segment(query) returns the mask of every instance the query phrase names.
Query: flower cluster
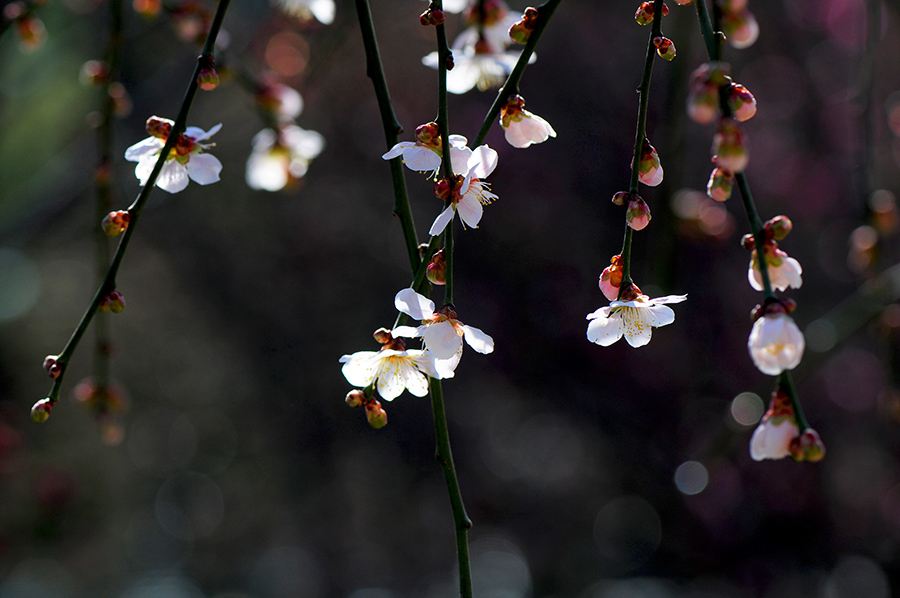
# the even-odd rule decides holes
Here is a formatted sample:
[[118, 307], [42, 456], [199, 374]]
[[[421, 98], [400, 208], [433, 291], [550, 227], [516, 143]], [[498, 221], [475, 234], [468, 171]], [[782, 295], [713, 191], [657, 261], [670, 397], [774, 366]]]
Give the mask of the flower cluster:
[[[763, 260], [766, 265], [771, 287], [775, 290], [783, 291], [790, 287], [797, 289], [802, 285], [802, 268], [799, 262], [778, 248], [777, 241], [784, 239], [792, 229], [792, 223], [786, 216], [780, 215], [766, 222], [763, 228], [764, 239]], [[748, 279], [752, 287], [759, 292], [764, 290], [761, 272], [759, 268], [759, 260], [754, 237], [748, 234], [742, 238], [742, 244], [747, 250], [752, 250], [750, 264], [748, 270]]]
[[[221, 129], [222, 124], [218, 124], [208, 131], [195, 127], [188, 127], [180, 134], [168, 155], [156, 181], [158, 187], [170, 193], [176, 193], [185, 189], [190, 179], [201, 185], [207, 185], [218, 181], [222, 166], [218, 159], [211, 155], [203, 152], [214, 144], [205, 142]], [[147, 119], [146, 128], [151, 136], [129, 147], [125, 153], [126, 160], [136, 162], [135, 174], [142, 186], [146, 184], [155, 166], [172, 130], [173, 121], [154, 116]]]
[[263, 113], [265, 120], [273, 124], [257, 133], [252, 140], [253, 149], [246, 163], [245, 180], [250, 188], [273, 192], [296, 186], [306, 174], [311, 161], [321, 153], [325, 145], [325, 140], [319, 133], [303, 129], [296, 124], [295, 120], [302, 112], [303, 102], [299, 92], [282, 84], [266, 80], [259, 84], [256, 96], [257, 105]]

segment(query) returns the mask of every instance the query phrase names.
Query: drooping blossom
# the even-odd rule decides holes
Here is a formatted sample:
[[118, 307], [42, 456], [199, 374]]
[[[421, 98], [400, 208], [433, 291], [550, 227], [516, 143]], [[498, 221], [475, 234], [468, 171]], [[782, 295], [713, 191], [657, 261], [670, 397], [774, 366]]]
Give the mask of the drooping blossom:
[[[431, 122], [416, 127], [416, 142], [403, 141], [396, 144], [381, 157], [386, 160], [401, 157], [404, 164], [412, 170], [427, 173], [430, 177], [436, 177], [442, 161], [442, 140], [437, 123]], [[465, 164], [472, 152], [466, 145], [468, 140], [462, 135], [449, 135], [451, 159], [452, 164]]]
[[626, 221], [629, 227], [637, 231], [644, 229], [650, 223], [651, 215], [649, 207], [643, 199], [638, 194], [631, 194], [626, 212]]
[[[194, 127], [187, 127], [178, 139], [166, 160], [156, 181], [156, 186], [170, 193], [176, 193], [186, 188], [190, 179], [202, 185], [207, 185], [218, 181], [222, 166], [218, 159], [202, 151], [214, 144], [204, 143], [223, 126], [219, 124], [207, 131]], [[142, 186], [146, 184], [171, 131], [173, 121], [157, 117], [151, 117], [147, 122], [147, 129], [151, 136], [129, 147], [125, 153], [126, 160], [137, 162], [135, 173]]]
[[351, 385], [363, 388], [367, 387], [375, 381], [379, 395], [387, 401], [393, 400], [405, 390], [416, 396], [422, 397], [428, 394], [428, 376], [439, 377], [433, 367], [433, 359], [429, 352], [421, 350], [407, 350], [402, 339], [393, 339], [379, 351], [361, 351], [341, 357], [339, 361], [343, 364], [342, 373]]
[[599, 288], [607, 299], [611, 301], [617, 300], [623, 277], [622, 260], [621, 255], [614, 255], [611, 259], [611, 265], [603, 270], [599, 279]]
[[492, 203], [498, 196], [489, 191], [489, 184], [483, 180], [493, 172], [498, 162], [498, 153], [485, 144], [473, 150], [466, 161], [465, 171], [460, 168], [461, 164], [451, 156], [454, 172], [461, 178], [465, 174], [461, 182], [453, 186], [450, 197], [450, 204], [436, 218], [429, 232], [433, 236], [441, 234], [457, 212], [465, 225], [476, 229], [483, 213], [482, 203], [486, 205]]
[[638, 177], [640, 182], [649, 186], [657, 186], [662, 182], [664, 174], [657, 151], [650, 143], [646, 137], [643, 141], [638, 166]]
[[[802, 267], [796, 259], [789, 257], [787, 253], [777, 248], [777, 246], [772, 242], [765, 244], [764, 257], [766, 263], [770, 283], [773, 290], [784, 291], [789, 287], [800, 288], [802, 284]], [[753, 249], [748, 270], [748, 279], [751, 286], [758, 291], [764, 291], [761, 273], [759, 269], [759, 261], [757, 257], [757, 251]]]
[[707, 195], [712, 199], [716, 201], [723, 202], [730, 198], [735, 180], [734, 174], [724, 168], [716, 167], [712, 170], [707, 186]]
[[277, 191], [305, 176], [310, 162], [322, 152], [325, 140], [318, 132], [305, 130], [295, 125], [286, 125], [278, 132], [271, 129], [263, 129], [253, 139], [253, 149], [247, 161], [245, 177], [248, 185], [253, 189], [271, 191]]
[[323, 24], [330, 25], [334, 20], [336, 8], [334, 0], [277, 0], [276, 4], [286, 13], [299, 19], [305, 21], [311, 20], [313, 17]]
[[622, 293], [622, 300], [612, 300], [609, 306], [603, 307], [587, 315], [589, 322], [587, 330], [587, 340], [602, 346], [610, 346], [624, 336], [629, 345], [636, 348], [643, 346], [650, 342], [653, 328], [671, 324], [675, 318], [674, 311], [665, 304], [684, 302], [688, 295], [676, 295], [653, 298], [643, 295], [637, 287], [633, 285], [631, 289]]
[[395, 297], [395, 308], [422, 323], [419, 327], [399, 326], [390, 331], [394, 337], [422, 337], [425, 347], [432, 355], [435, 361], [435, 369], [442, 368], [446, 369], [446, 365], [440, 361], [458, 360], [461, 354], [464, 337], [467, 344], [479, 353], [486, 354], [493, 352], [494, 343], [491, 337], [479, 329], [464, 324], [458, 320], [455, 310], [447, 305], [437, 312], [434, 311], [435, 303], [410, 288], [400, 290]]
[[758, 23], [754, 14], [745, 8], [734, 11], [723, 11], [721, 22], [723, 30], [730, 45], [737, 49], [743, 49], [749, 47], [755, 43], [759, 36], [760, 30]]
[[786, 370], [794, 369], [801, 361], [805, 347], [805, 338], [791, 317], [778, 308], [778, 304], [773, 304], [774, 308], [757, 319], [752, 328], [748, 341], [748, 348], [752, 359], [757, 368], [762, 372], [769, 375], [777, 375]]
[[515, 95], [501, 108], [500, 123], [504, 131], [506, 140], [515, 148], [526, 148], [533, 144], [545, 142], [549, 137], [556, 137], [556, 133], [546, 120], [524, 109], [524, 100], [519, 95]]
[[779, 387], [774, 392], [768, 409], [752, 436], [750, 442], [750, 451], [752, 459], [759, 461], [766, 459], [781, 459], [790, 455], [792, 445], [800, 435], [800, 431], [796, 419], [795, 413], [789, 398]]

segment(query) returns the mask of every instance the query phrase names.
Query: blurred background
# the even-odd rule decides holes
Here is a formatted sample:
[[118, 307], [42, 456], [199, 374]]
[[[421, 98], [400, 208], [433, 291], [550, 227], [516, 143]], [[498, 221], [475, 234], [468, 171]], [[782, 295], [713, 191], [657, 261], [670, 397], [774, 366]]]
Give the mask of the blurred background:
[[[656, 61], [647, 130], [667, 174], [661, 187], [641, 189], [655, 216], [651, 226], [634, 237], [634, 281], [649, 295], [688, 293], [672, 325], [656, 331], [648, 347], [587, 343], [585, 315], [606, 304], [596, 280], [623, 242], [622, 210], [608, 200], [628, 185], [640, 73], [649, 32], [632, 21], [637, 2], [566, 0], [556, 13], [521, 84], [527, 108], [549, 120], [559, 137], [526, 150], [510, 148], [496, 126], [487, 139], [501, 156], [490, 182], [499, 200], [486, 208], [480, 227], [457, 233], [455, 301], [461, 320], [494, 336], [497, 349], [487, 357], [468, 350], [444, 391], [460, 485], [474, 526], [470, 534], [476, 597], [483, 598], [885, 597], [900, 595], [900, 397], [897, 362], [900, 322], [896, 193], [900, 184], [900, 4], [859, 0], [776, 0], [750, 3], [762, 30], [755, 46], [725, 53], [735, 79], [755, 93], [760, 111], [746, 126], [751, 145], [749, 178], [762, 219], [788, 214], [795, 231], [779, 245], [805, 268], [794, 317], [807, 335], [808, 352], [793, 376], [808, 418], [828, 446], [821, 464], [750, 460], [748, 443], [775, 383], [755, 369], [746, 351], [750, 310], [761, 298], [747, 283], [748, 254], [738, 241], [749, 228], [737, 195], [723, 205], [705, 199], [712, 129], [685, 117], [686, 80], [705, 57], [693, 7], [671, 6], [663, 28], [678, 48], [675, 62]], [[221, 182], [172, 195], [154, 190], [117, 279], [128, 309], [107, 319], [113, 346], [111, 369], [129, 408], [102, 425], [70, 395], [79, 380], [94, 374], [93, 331], [89, 331], [69, 367], [61, 400], [45, 425], [32, 424], [28, 411], [50, 388], [41, 360], [61, 350], [95, 292], [97, 131], [104, 89], [80, 82], [83, 63], [104, 57], [110, 24], [108, 5], [98, 0], [50, 0], [32, 9], [46, 36], [38, 45], [9, 27], [0, 43], [0, 597], [435, 598], [457, 596], [453, 528], [443, 477], [436, 462], [429, 400], [407, 394], [385, 404], [390, 424], [373, 431], [361, 410], [346, 407], [340, 355], [379, 348], [371, 332], [394, 321], [393, 295], [411, 280], [383, 154], [385, 146], [352, 2], [338, 0], [333, 24], [301, 21], [259, 0], [233, 2], [226, 17], [220, 88], [197, 96], [188, 124], [206, 129], [223, 122], [211, 151], [224, 165]], [[114, 209], [125, 209], [140, 190], [123, 150], [144, 138], [148, 116], [175, 117], [199, 51], [185, 17], [214, 11], [215, 4], [167, 5], [158, 13], [126, 3], [119, 112], [112, 129]], [[253, 137], [266, 126], [247, 78], [284, 84], [301, 92], [305, 106], [296, 123], [325, 137], [325, 147], [302, 178], [276, 193], [249, 189], [244, 177]], [[417, 23], [424, 2], [375, 0], [372, 8], [391, 94], [407, 140], [436, 114], [436, 74], [420, 62], [434, 47], [433, 31]], [[450, 99], [451, 130], [473, 139], [495, 94], [476, 90]], [[423, 175], [406, 172], [417, 226], [423, 239], [440, 206]], [[867, 9], [874, 12], [874, 35], [866, 52]], [[457, 15], [447, 15], [451, 38], [463, 28]]]

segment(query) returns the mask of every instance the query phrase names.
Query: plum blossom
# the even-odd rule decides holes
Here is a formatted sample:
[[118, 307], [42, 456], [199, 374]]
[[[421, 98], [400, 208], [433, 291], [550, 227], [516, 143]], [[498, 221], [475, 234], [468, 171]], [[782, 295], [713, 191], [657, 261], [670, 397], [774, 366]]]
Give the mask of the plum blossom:
[[[783, 291], [789, 287], [800, 288], [802, 284], [802, 267], [796, 259], [789, 257], [787, 253], [775, 247], [773, 243], [765, 243], [764, 257], [771, 285], [774, 290]], [[764, 291], [761, 273], [759, 269], [759, 261], [757, 257], [757, 251], [753, 250], [748, 270], [748, 279], [751, 286], [758, 291]]]
[[800, 434], [793, 407], [788, 396], [779, 387], [773, 393], [769, 408], [751, 437], [750, 446], [751, 457], [758, 462], [764, 459], [780, 459], [791, 455], [793, 445]]
[[482, 181], [494, 171], [498, 162], [498, 153], [485, 144], [471, 151], [465, 164], [465, 170], [461, 168], [461, 159], [451, 156], [453, 170], [461, 178], [464, 173], [466, 175], [458, 185], [453, 186], [450, 203], [445, 210], [438, 215], [429, 231], [430, 235], [435, 236], [441, 234], [457, 212], [465, 225], [476, 228], [483, 214], [482, 204], [489, 204], [499, 197], [489, 191], [489, 184]]
[[610, 346], [624, 336], [629, 345], [636, 348], [647, 344], [651, 341], [652, 327], [659, 327], [673, 323], [676, 314], [666, 304], [684, 302], [688, 295], [672, 295], [652, 299], [645, 295], [632, 285], [634, 290], [623, 294], [623, 300], [627, 295], [633, 298], [623, 301], [617, 300], [611, 301], [609, 306], [601, 308], [587, 315], [589, 322], [587, 330], [587, 340], [602, 346]]
[[[430, 179], [436, 177], [442, 161], [442, 140], [437, 123], [431, 122], [416, 127], [416, 142], [403, 141], [396, 144], [381, 157], [387, 161], [400, 156], [404, 164], [411, 170], [428, 173]], [[465, 164], [472, 152], [466, 145], [468, 140], [462, 135], [449, 135], [450, 146], [451, 164]]]
[[467, 344], [479, 353], [485, 354], [492, 353], [494, 346], [493, 338], [477, 328], [468, 326], [459, 321], [455, 311], [447, 305], [436, 313], [433, 302], [410, 288], [400, 290], [395, 297], [395, 308], [422, 323], [419, 327], [399, 326], [390, 332], [396, 337], [422, 338], [426, 349], [433, 355], [436, 373], [441, 374], [447, 370], [455, 369], [461, 355], [464, 337]]
[[[222, 125], [218, 124], [208, 131], [195, 127], [188, 127], [179, 136], [156, 180], [156, 185], [169, 193], [176, 193], [186, 188], [190, 179], [202, 185], [207, 185], [218, 181], [222, 166], [218, 159], [211, 155], [202, 152], [213, 144], [203, 142], [219, 131]], [[147, 129], [151, 136], [129, 147], [125, 153], [126, 160], [138, 163], [135, 169], [135, 173], [142, 186], [146, 184], [171, 131], [173, 121], [157, 117], [151, 117], [147, 122]]]
[[801, 361], [805, 347], [805, 338], [791, 317], [776, 308], [757, 319], [752, 328], [748, 341], [748, 348], [754, 363], [761, 372], [771, 375], [777, 375], [786, 370], [794, 369]]
[[334, 0], [277, 0], [276, 4], [286, 13], [305, 21], [311, 20], [313, 17], [323, 24], [330, 25], [334, 20], [336, 8]]
[[524, 101], [521, 97], [515, 94], [501, 110], [500, 123], [504, 131], [506, 140], [515, 148], [526, 148], [533, 144], [545, 142], [549, 137], [556, 137], [556, 133], [546, 120], [524, 109]]
[[310, 161], [319, 155], [324, 147], [324, 139], [318, 132], [305, 130], [295, 125], [288, 125], [280, 129], [280, 134], [271, 129], [263, 129], [253, 139], [253, 149], [247, 161], [245, 178], [249, 187], [259, 190], [278, 191], [290, 183], [299, 180], [306, 174]]
[[340, 357], [340, 363], [343, 363], [342, 372], [351, 385], [364, 388], [375, 382], [379, 395], [390, 402], [405, 390], [416, 396], [422, 397], [428, 394], [428, 376], [440, 377], [434, 370], [432, 357], [428, 351], [418, 350], [407, 350], [402, 340], [394, 339], [379, 351], [361, 351]]

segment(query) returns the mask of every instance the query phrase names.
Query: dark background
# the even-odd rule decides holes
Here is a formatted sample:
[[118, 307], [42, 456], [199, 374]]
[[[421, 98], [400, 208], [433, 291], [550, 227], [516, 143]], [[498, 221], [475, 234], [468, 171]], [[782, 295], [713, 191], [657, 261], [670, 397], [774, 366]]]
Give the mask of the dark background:
[[[761, 298], [745, 280], [749, 255], [738, 244], [747, 222], [737, 195], [724, 205], [703, 203], [713, 127], [694, 124], [684, 114], [685, 81], [705, 57], [693, 7], [672, 6], [663, 29], [678, 47], [675, 62], [656, 61], [647, 130], [667, 172], [661, 187], [641, 189], [655, 216], [650, 227], [634, 236], [634, 279], [647, 294], [688, 294], [672, 325], [655, 331], [648, 347], [587, 343], [585, 315], [605, 304], [596, 279], [622, 245], [623, 215], [608, 199], [628, 185], [640, 73], [649, 30], [633, 23], [636, 2], [565, 0], [550, 25], [520, 87], [528, 108], [551, 122], [559, 137], [525, 151], [508, 146], [497, 127], [488, 136], [501, 161], [490, 181], [499, 200], [486, 208], [480, 228], [457, 232], [455, 299], [461, 320], [494, 336], [497, 349], [486, 357], [467, 349], [454, 379], [444, 384], [456, 464], [473, 528], [470, 534], [475, 588], [478, 598], [886, 597], [900, 593], [900, 474], [898, 470], [897, 293], [842, 304], [899, 259], [890, 208], [873, 219], [867, 196], [878, 188], [889, 203], [898, 187], [900, 81], [896, 6], [881, 6], [881, 34], [874, 46], [873, 97], [866, 112], [865, 5], [861, 0], [751, 1], [762, 35], [750, 49], [725, 51], [735, 77], [757, 96], [760, 113], [746, 125], [752, 148], [748, 175], [763, 219], [786, 213], [795, 230], [780, 246], [805, 267], [794, 319], [807, 332], [808, 350], [794, 377], [809, 419], [829, 451], [822, 463], [752, 462], [747, 443], [775, 381], [755, 370], [746, 351], [750, 310]], [[108, 28], [107, 7], [92, 0], [53, 0], [37, 10], [49, 33], [41, 49], [23, 54], [12, 30], [0, 38], [0, 585], [1, 597], [438, 598], [456, 596], [453, 529], [443, 478], [436, 462], [429, 400], [405, 394], [386, 406], [390, 424], [377, 432], [342, 401], [349, 388], [337, 363], [341, 354], [376, 349], [371, 332], [394, 321], [393, 295], [411, 280], [392, 197], [383, 137], [352, 3], [340, 0], [334, 25], [300, 24], [258, 1], [233, 3], [226, 17], [227, 59], [253, 73], [275, 69], [307, 102], [298, 124], [324, 134], [328, 144], [299, 187], [279, 193], [251, 192], [243, 181], [252, 136], [264, 126], [245, 90], [233, 80], [197, 97], [188, 123], [206, 129], [224, 123], [211, 151], [223, 162], [222, 182], [172, 195], [154, 191], [117, 281], [129, 307], [110, 321], [116, 348], [112, 369], [130, 399], [121, 445], [105, 445], [95, 420], [67, 395], [92, 368], [90, 332], [70, 365], [62, 399], [45, 425], [31, 424], [28, 410], [51, 387], [40, 362], [61, 350], [95, 291], [93, 170], [98, 147], [86, 115], [100, 107], [100, 92], [77, 81], [82, 62], [103, 56]], [[167, 16], [147, 22], [128, 9], [122, 75], [135, 107], [115, 125], [115, 156], [144, 137], [147, 116], [175, 117], [199, 50], [176, 37]], [[436, 75], [419, 60], [434, 48], [433, 31], [417, 24], [425, 3], [411, 1], [373, 3], [388, 83], [407, 139], [436, 113]], [[473, 138], [495, 94], [475, 91], [450, 100], [451, 130]], [[422, 236], [441, 207], [423, 176], [407, 173], [418, 231]], [[125, 209], [139, 190], [130, 162], [115, 165], [116, 208]], [[451, 36], [462, 26], [450, 15]]]

